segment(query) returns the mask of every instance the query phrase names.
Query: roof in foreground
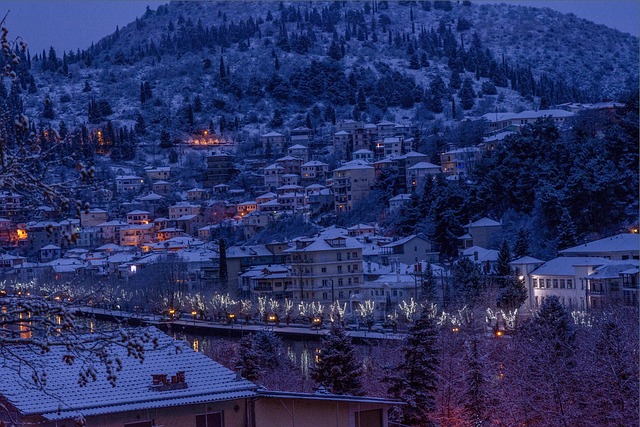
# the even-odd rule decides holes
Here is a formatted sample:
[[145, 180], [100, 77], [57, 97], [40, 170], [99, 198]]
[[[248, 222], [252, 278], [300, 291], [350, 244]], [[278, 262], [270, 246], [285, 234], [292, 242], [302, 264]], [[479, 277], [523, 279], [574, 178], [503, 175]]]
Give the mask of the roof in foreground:
[[[192, 351], [186, 341], [176, 341], [153, 327], [137, 331], [141, 335], [146, 334], [152, 339], [157, 339], [157, 348], [150, 343], [145, 344], [144, 363], [127, 356], [127, 349], [122, 345], [109, 344], [109, 353], [122, 360], [122, 369], [118, 374], [115, 388], [108, 381], [104, 366], [96, 362], [97, 379], [80, 388], [78, 381], [80, 372], [88, 367], [78, 361], [71, 366], [62, 362], [62, 357], [69, 352], [63, 346], [51, 346], [51, 351], [43, 355], [26, 348], [16, 349], [22, 357], [28, 359], [39, 373], [47, 372], [46, 392], [34, 388], [31, 375], [18, 375], [10, 359], [0, 366], [0, 393], [24, 415], [40, 414], [50, 420], [66, 419], [81, 414], [85, 416], [162, 407], [169, 407], [254, 396], [255, 385], [244, 379], [236, 379], [236, 374], [201, 353]], [[183, 370], [186, 387], [170, 387], [161, 391], [152, 386], [152, 375], [158, 374], [172, 376]], [[97, 342], [100, 335], [95, 334]]]

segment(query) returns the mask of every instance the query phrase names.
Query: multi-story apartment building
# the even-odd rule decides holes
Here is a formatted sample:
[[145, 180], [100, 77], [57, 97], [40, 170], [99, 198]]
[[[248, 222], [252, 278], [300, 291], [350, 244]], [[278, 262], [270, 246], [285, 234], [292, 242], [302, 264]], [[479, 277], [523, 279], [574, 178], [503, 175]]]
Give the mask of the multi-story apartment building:
[[341, 235], [333, 236], [328, 234], [312, 238], [303, 238], [295, 240], [295, 247], [286, 250], [287, 258], [287, 264], [291, 266], [291, 274], [293, 278], [293, 296], [296, 300], [329, 302], [338, 300], [343, 301], [349, 300], [352, 294], [356, 293], [363, 282], [362, 259], [362, 245], [357, 239]]
[[126, 213], [126, 222], [131, 225], [141, 225], [148, 224], [152, 222], [151, 214], [147, 211], [137, 210]]
[[205, 186], [213, 186], [219, 184], [224, 184], [230, 181], [231, 179], [237, 172], [233, 165], [234, 157], [227, 153], [217, 153], [207, 157], [207, 168], [205, 178]]
[[160, 180], [169, 180], [171, 176], [171, 167], [166, 166], [164, 167], [159, 167], [153, 168], [151, 167], [145, 168], [145, 172], [148, 178], [153, 181]]
[[351, 161], [333, 171], [333, 186], [335, 209], [338, 212], [351, 210], [355, 203], [365, 198], [370, 192], [375, 180], [375, 171], [373, 167], [367, 163], [362, 161]]
[[108, 219], [108, 211], [101, 209], [95, 209], [83, 210], [80, 213], [80, 223], [81, 227], [92, 227], [107, 221]]
[[141, 177], [133, 175], [122, 175], [116, 177], [116, 188], [118, 193], [124, 193], [128, 192], [135, 193], [139, 193], [142, 187], [144, 181]]
[[185, 215], [198, 215], [201, 211], [201, 207], [198, 205], [191, 204], [187, 202], [179, 202], [174, 205], [169, 207], [169, 219], [175, 220]]
[[327, 177], [329, 172], [329, 168], [328, 164], [316, 160], [312, 160], [301, 165], [301, 177], [303, 182], [323, 182]]
[[269, 151], [273, 154], [283, 154], [286, 142], [286, 138], [283, 134], [273, 131], [268, 133], [261, 135], [261, 140], [263, 151], [267, 155]]
[[467, 147], [453, 150], [441, 154], [440, 159], [442, 173], [448, 175], [459, 176], [463, 174], [468, 174], [472, 169], [475, 164], [481, 157], [481, 151], [475, 147]]

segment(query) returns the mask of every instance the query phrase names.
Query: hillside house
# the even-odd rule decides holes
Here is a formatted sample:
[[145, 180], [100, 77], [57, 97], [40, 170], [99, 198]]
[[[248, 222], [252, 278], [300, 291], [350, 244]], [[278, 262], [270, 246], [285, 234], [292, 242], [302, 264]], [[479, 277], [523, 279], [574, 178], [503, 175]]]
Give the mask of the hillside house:
[[278, 132], [273, 131], [268, 133], [264, 134], [260, 136], [263, 152], [263, 153], [280, 154], [284, 153], [286, 142], [286, 136]]
[[141, 177], [133, 175], [123, 175], [119, 176], [116, 176], [115, 180], [116, 182], [116, 189], [118, 193], [132, 193], [137, 194], [141, 191], [144, 181]]
[[101, 209], [94, 208], [87, 210], [81, 210], [80, 215], [80, 227], [91, 227], [96, 226], [101, 223], [108, 221], [108, 211]]
[[363, 199], [370, 193], [371, 189], [375, 182], [375, 172], [373, 167], [366, 162], [358, 161], [351, 161], [338, 168], [333, 171], [333, 188], [335, 209], [337, 212], [348, 211], [352, 208], [355, 203]]
[[153, 181], [160, 180], [169, 180], [171, 177], [171, 167], [167, 166], [161, 167], [149, 167], [145, 168], [145, 172], [148, 178]]

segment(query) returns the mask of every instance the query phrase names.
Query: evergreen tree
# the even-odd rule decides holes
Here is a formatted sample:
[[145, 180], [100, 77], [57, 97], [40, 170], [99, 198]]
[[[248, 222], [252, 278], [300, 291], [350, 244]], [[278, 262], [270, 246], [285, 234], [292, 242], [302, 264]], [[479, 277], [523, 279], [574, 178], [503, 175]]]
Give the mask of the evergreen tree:
[[449, 84], [452, 89], [457, 90], [461, 88], [462, 82], [460, 75], [457, 70], [452, 70], [451, 75], [450, 82]]
[[544, 344], [548, 351], [545, 355], [554, 359], [568, 357], [572, 352], [575, 339], [575, 326], [570, 314], [561, 303], [557, 296], [547, 296], [542, 302], [539, 309], [525, 329], [526, 334]]
[[327, 55], [332, 59], [337, 61], [341, 60], [343, 56], [342, 51], [339, 44], [334, 40], [329, 47]]
[[197, 113], [201, 112], [203, 107], [202, 100], [200, 96], [201, 95], [196, 95], [195, 99], [194, 100], [193, 111]]
[[465, 79], [459, 92], [458, 93], [460, 100], [461, 107], [465, 110], [470, 110], [474, 105], [474, 99], [476, 95], [473, 89], [473, 81], [469, 78], [465, 78]]
[[219, 261], [220, 265], [219, 270], [219, 274], [220, 286], [223, 291], [227, 289], [228, 283], [228, 269], [226, 253], [226, 239], [219, 239]]
[[226, 79], [226, 70], [223, 57], [221, 55], [220, 59], [219, 70], [219, 76], [221, 81], [225, 81]]
[[311, 376], [318, 384], [326, 388], [330, 393], [337, 394], [362, 395], [363, 393], [361, 382], [361, 369], [356, 358], [355, 349], [350, 339], [340, 327], [334, 325], [330, 333], [323, 338], [320, 353], [316, 367], [313, 370]]
[[410, 329], [404, 348], [403, 361], [394, 369], [395, 375], [387, 380], [390, 382], [389, 394], [404, 401], [406, 405], [399, 406], [395, 415], [396, 421], [403, 425], [424, 427], [435, 425], [430, 415], [435, 411], [439, 359], [438, 358], [438, 334], [436, 322], [426, 309]]
[[526, 231], [524, 228], [520, 228], [517, 235], [513, 250], [513, 258], [517, 260], [518, 259], [529, 255], [529, 251], [528, 236]]
[[144, 119], [144, 118], [140, 112], [138, 112], [136, 120], [135, 130], [137, 134], [142, 136], [146, 134], [146, 125]]
[[82, 92], [85, 93], [90, 92], [92, 88], [88, 80], [85, 80]]
[[512, 312], [520, 308], [527, 298], [527, 290], [523, 279], [515, 275], [511, 275], [501, 283], [496, 300], [496, 304], [498, 307]]
[[446, 87], [444, 82], [440, 76], [436, 75], [429, 84], [429, 88], [428, 95], [426, 98], [426, 105], [429, 110], [435, 113], [441, 113], [443, 110], [442, 99], [446, 93]]
[[143, 82], [141, 82], [140, 85], [140, 100], [141, 104], [144, 104], [146, 101], [147, 100]]
[[278, 128], [284, 125], [284, 120], [282, 116], [282, 111], [279, 109], [275, 109], [273, 113], [273, 116], [270, 122], [269, 121], [269, 126], [273, 128]]
[[244, 378], [250, 381], [255, 381], [259, 380], [261, 371], [260, 366], [260, 355], [255, 350], [253, 344], [253, 335], [246, 335], [240, 340], [238, 354], [235, 366], [236, 368]]
[[511, 261], [511, 255], [510, 251], [509, 246], [506, 240], [503, 240], [499, 251], [497, 260], [495, 268], [495, 273], [499, 278], [505, 278], [511, 275], [512, 270], [509, 264]]
[[477, 304], [482, 293], [482, 274], [478, 265], [473, 261], [467, 257], [462, 257], [453, 265], [452, 274], [453, 287], [455, 292], [454, 299], [460, 306], [465, 305], [472, 307]]
[[421, 281], [422, 288], [421, 292], [424, 299], [428, 301], [433, 301], [436, 295], [436, 282], [435, 277], [431, 263], [427, 263], [425, 270], [421, 278], [422, 282]]
[[164, 127], [161, 131], [160, 139], [160, 143], [159, 146], [164, 149], [171, 148], [173, 145], [171, 141], [171, 136], [167, 129]]
[[485, 370], [479, 353], [478, 344], [478, 340], [476, 336], [472, 336], [465, 353], [465, 358], [467, 369], [465, 378], [466, 388], [464, 409], [469, 421], [468, 425], [474, 427], [480, 427], [486, 424], [486, 399], [485, 382], [484, 374]]
[[358, 88], [357, 97], [357, 101], [356, 101], [358, 109], [361, 111], [366, 111], [367, 106], [366, 97], [362, 88]]
[[42, 114], [43, 118], [50, 119], [48, 120], [53, 120], [55, 116], [54, 110], [53, 107], [53, 103], [49, 96], [47, 96], [44, 101], [44, 105]]
[[577, 232], [575, 224], [567, 208], [563, 208], [561, 217], [557, 229], [557, 247], [560, 249], [565, 249], [577, 245]]

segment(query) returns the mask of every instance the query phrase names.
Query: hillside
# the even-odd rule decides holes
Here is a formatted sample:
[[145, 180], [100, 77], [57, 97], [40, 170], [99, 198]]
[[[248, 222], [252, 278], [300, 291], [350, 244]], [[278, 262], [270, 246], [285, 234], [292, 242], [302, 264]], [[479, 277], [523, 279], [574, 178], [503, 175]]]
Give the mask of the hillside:
[[[178, 139], [207, 126], [226, 133], [236, 131], [235, 126], [262, 131], [281, 126], [280, 120], [272, 120], [276, 109], [281, 111], [284, 125], [310, 124], [315, 127], [323, 121], [356, 116], [368, 120], [422, 121], [436, 118], [451, 119], [493, 111], [515, 111], [573, 101], [597, 101], [618, 96], [628, 82], [638, 81], [638, 38], [553, 10], [514, 6], [440, 2], [380, 2], [173, 2], [143, 16], [82, 52], [59, 53], [52, 65], [51, 52], [33, 55], [31, 71], [38, 85], [23, 101], [30, 115], [47, 121], [42, 112], [46, 96], [54, 105], [54, 124], [62, 119], [71, 127], [86, 123], [97, 125], [111, 119], [116, 125], [133, 127], [140, 113], [148, 130], [143, 137], [157, 140], [163, 127]], [[88, 105], [92, 99], [108, 101], [113, 113], [89, 117]], [[471, 79], [473, 102], [462, 102], [459, 88], [466, 77]], [[149, 99], [141, 99], [140, 84], [147, 84]]]

